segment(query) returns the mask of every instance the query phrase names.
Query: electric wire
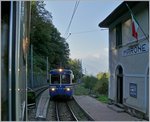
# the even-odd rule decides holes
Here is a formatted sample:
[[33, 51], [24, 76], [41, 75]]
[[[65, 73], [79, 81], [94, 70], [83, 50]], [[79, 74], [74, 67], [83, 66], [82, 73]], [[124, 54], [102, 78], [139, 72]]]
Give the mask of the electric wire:
[[65, 33], [65, 37], [69, 32], [69, 28], [70, 29], [73, 18], [78, 7], [80, 0], [76, 1], [72, 15], [68, 26]]
[[99, 31], [98, 29], [96, 30], [88, 30], [86, 31], [74, 32], [70, 34], [78, 34], [87, 33]]
[[81, 34], [88, 33], [101, 31], [107, 30], [109, 29], [99, 29], [101, 30], [97, 29], [93, 29], [95, 30], [90, 30], [77, 32], [73, 32], [70, 34]]
[[71, 18], [68, 26], [66, 30], [65, 35], [67, 35], [69, 31], [73, 18], [77, 9], [79, 2], [80, 1], [76, 1], [75, 5]]

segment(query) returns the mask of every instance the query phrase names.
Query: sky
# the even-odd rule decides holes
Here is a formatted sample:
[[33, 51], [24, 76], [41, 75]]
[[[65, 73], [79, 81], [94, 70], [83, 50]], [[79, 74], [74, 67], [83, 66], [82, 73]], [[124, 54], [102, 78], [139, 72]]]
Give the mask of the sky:
[[71, 24], [69, 32], [71, 34], [70, 36], [66, 35], [65, 34], [67, 28], [69, 24], [74, 8], [76, 1], [77, 0], [52, 0], [48, 1], [45, 1], [46, 6], [45, 7], [52, 15], [53, 18], [52, 21], [55, 26], [61, 34], [62, 37], [67, 38], [68, 37], [66, 41], [68, 42], [70, 51], [70, 58], [74, 59], [78, 59], [82, 61], [83, 74], [84, 72], [88, 75], [92, 75], [96, 76], [99, 72], [107, 72], [109, 71], [108, 56], [108, 41], [109, 37], [108, 33], [108, 29], [103, 29], [98, 26], [98, 24], [102, 21], [119, 5], [124, 1], [120, 0], [80, 0], [79, 4]]

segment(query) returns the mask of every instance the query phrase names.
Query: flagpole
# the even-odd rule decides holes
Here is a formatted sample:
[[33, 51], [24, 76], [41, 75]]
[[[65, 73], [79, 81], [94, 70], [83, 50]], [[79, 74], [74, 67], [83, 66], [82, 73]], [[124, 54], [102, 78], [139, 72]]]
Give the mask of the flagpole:
[[[149, 41], [149, 40], [146, 35], [144, 31], [138, 22], [135, 17], [134, 18], [135, 20], [141, 30], [145, 37], [146, 37], [147, 41]], [[132, 16], [133, 15], [134, 16], [134, 15], [131, 9], [130, 8], [126, 2], [126, 5], [129, 10]]]

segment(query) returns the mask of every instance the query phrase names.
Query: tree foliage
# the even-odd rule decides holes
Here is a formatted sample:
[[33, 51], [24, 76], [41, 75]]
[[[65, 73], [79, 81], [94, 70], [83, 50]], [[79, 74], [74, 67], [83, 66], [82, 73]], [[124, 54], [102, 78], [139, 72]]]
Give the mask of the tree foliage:
[[82, 80], [84, 83], [84, 87], [90, 90], [90, 93], [92, 91], [95, 85], [98, 81], [99, 80], [95, 77], [91, 75], [92, 76], [84, 76], [82, 79]]
[[102, 78], [103, 77], [109, 78], [109, 73], [101, 72], [100, 71], [97, 75], [97, 77], [100, 81]]
[[68, 43], [66, 42], [64, 38], [60, 36], [60, 32], [55, 27], [52, 22], [52, 16], [50, 12], [45, 9], [45, 6], [44, 1], [33, 1], [31, 7], [31, 31], [30, 35], [31, 39], [31, 43], [33, 46], [33, 55], [34, 71], [42, 71], [40, 72], [46, 71], [46, 57], [50, 58], [49, 59], [49, 63], [51, 68], [56, 68], [60, 66], [60, 64], [66, 67], [69, 59], [69, 52], [70, 52]]
[[97, 77], [91, 76], [93, 75], [89, 76], [85, 76], [82, 78], [83, 84], [84, 82], [84, 87], [90, 90], [90, 94], [92, 92], [100, 94], [104, 94], [107, 95], [108, 93], [108, 80], [109, 74], [107, 73], [99, 73], [98, 72]]
[[72, 70], [74, 75], [74, 80], [77, 82], [80, 78], [81, 80], [82, 74], [82, 64], [80, 60], [78, 59], [69, 59], [68, 64], [68, 68]]
[[100, 73], [98, 74], [97, 75], [98, 81], [95, 86], [94, 89], [94, 90], [100, 94], [108, 94], [108, 80], [109, 74], [107, 73]]

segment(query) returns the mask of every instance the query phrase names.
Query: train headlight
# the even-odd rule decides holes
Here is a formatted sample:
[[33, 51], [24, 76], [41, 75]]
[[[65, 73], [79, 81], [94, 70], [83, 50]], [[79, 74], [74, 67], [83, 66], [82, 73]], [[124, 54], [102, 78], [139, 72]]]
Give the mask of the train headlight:
[[70, 88], [66, 88], [66, 91], [70, 91], [72, 89]]
[[55, 88], [51, 88], [51, 91], [55, 91], [57, 89]]
[[60, 68], [59, 71], [60, 72], [62, 72], [64, 70]]

